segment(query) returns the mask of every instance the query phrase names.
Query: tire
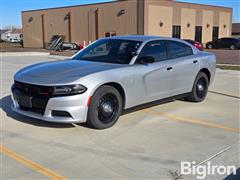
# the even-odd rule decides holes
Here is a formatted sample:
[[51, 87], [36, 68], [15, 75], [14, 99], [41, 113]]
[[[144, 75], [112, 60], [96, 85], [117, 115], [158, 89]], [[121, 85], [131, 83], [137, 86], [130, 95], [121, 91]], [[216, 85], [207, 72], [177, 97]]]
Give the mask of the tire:
[[191, 90], [190, 97], [189, 95], [186, 99], [189, 101], [194, 102], [200, 102], [204, 100], [206, 96], [208, 91], [208, 87], [209, 83], [208, 78], [206, 74], [202, 72], [201, 73], [200, 71], [196, 77], [195, 81], [193, 85], [192, 92]]
[[235, 50], [235, 48], [236, 50], [235, 45], [231, 45], [230, 48], [231, 50]]
[[213, 45], [212, 44], [208, 44], [207, 47], [209, 49], [213, 49]]
[[105, 129], [113, 126], [117, 121], [122, 112], [123, 103], [122, 98], [119, 92], [116, 88], [106, 85], [104, 85], [99, 88], [96, 91], [93, 95], [90, 104], [88, 111], [87, 120], [87, 125], [93, 128], [98, 129]]

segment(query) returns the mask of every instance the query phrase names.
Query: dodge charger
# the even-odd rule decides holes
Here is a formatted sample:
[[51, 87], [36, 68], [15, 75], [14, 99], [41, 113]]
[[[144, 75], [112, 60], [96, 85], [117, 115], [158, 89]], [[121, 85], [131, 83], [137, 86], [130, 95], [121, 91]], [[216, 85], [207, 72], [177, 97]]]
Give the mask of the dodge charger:
[[130, 35], [99, 39], [69, 59], [42, 63], [31, 65], [20, 70], [14, 75], [14, 83], [11, 88], [13, 104], [11, 109], [23, 115], [47, 121], [63, 123], [86, 123], [93, 128], [101, 129], [108, 128], [114, 125], [125, 110], [146, 104], [161, 100], [182, 98], [192, 102], [200, 102], [204, 100], [207, 94], [208, 88], [214, 78], [216, 62], [216, 58], [213, 54], [199, 50], [187, 42], [177, 39], [152, 36]]

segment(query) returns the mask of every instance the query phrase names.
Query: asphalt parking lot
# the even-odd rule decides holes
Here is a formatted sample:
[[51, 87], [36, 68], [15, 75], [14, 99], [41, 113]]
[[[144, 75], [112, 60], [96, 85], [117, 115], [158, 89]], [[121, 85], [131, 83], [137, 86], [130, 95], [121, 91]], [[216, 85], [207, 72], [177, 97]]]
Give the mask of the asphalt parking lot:
[[[45, 122], [16, 114], [11, 111], [10, 87], [13, 81], [13, 74], [19, 69], [27, 65], [48, 60], [62, 59], [61, 57], [51, 56], [1, 56], [1, 110], [1, 172], [2, 179], [46, 179], [50, 178], [61, 179], [104, 179], [108, 178], [131, 179], [195, 179], [196, 176], [180, 176], [180, 161], [196, 161], [196, 164], [203, 164], [209, 161], [216, 165], [234, 165], [238, 168], [240, 167], [239, 124], [240, 86], [239, 81], [240, 71], [217, 70], [215, 80], [205, 101], [201, 103], [191, 103], [178, 100], [123, 115], [114, 127], [106, 130], [94, 130], [79, 124], [58, 124]], [[223, 179], [228, 175], [215, 175], [207, 176], [207, 179]]]

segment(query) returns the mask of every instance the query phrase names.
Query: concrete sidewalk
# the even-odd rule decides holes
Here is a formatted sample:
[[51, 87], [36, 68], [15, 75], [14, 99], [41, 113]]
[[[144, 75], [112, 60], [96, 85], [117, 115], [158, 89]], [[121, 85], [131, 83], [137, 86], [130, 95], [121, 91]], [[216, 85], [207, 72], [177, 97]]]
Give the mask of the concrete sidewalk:
[[0, 57], [3, 56], [25, 56], [23, 57], [30, 56], [48, 56], [51, 54], [48, 52], [0, 52]]

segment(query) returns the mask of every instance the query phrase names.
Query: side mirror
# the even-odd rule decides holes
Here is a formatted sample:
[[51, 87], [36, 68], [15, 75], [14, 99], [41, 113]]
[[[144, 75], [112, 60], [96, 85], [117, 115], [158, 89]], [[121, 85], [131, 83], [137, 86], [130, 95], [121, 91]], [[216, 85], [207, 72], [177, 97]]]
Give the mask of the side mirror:
[[149, 64], [154, 63], [155, 60], [154, 57], [150, 56], [144, 56], [139, 58], [139, 63], [142, 64]]

